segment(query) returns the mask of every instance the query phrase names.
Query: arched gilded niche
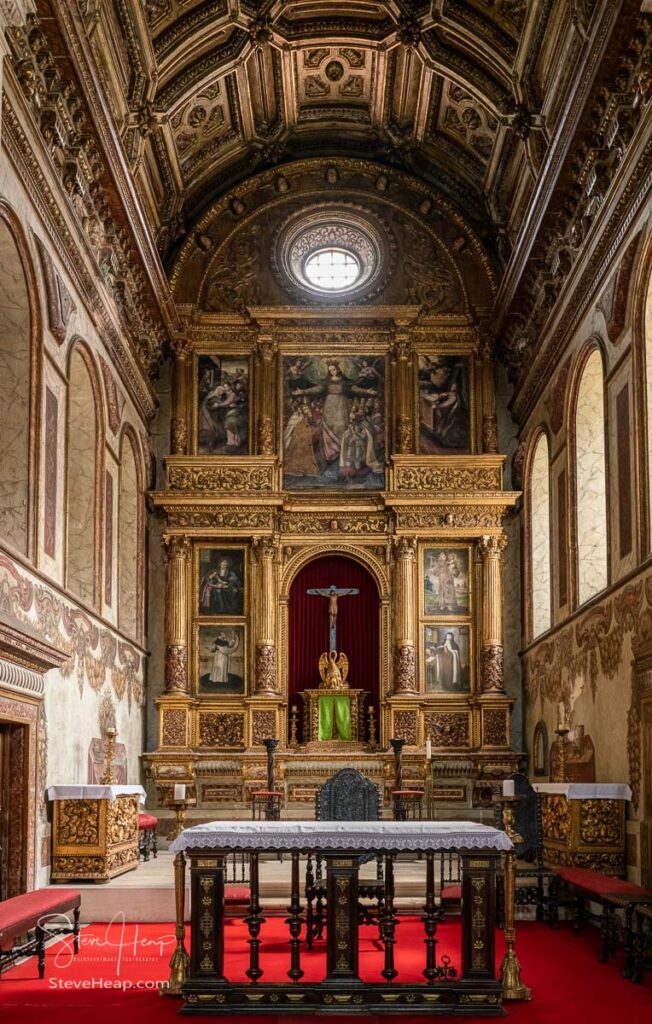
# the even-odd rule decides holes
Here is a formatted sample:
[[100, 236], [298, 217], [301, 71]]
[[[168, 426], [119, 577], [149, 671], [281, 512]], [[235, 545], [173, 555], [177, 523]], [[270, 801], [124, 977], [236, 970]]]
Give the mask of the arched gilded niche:
[[142, 514], [141, 509], [142, 495], [141, 476], [137, 443], [131, 431], [126, 430], [122, 433], [120, 452], [119, 504], [118, 525], [118, 627], [132, 636], [139, 637], [141, 632], [142, 605], [141, 592], [142, 559]]
[[101, 568], [101, 509], [102, 455], [104, 442], [101, 394], [96, 368], [90, 353], [84, 344], [78, 341], [71, 348], [68, 372], [68, 406], [66, 460], [67, 471], [66, 486], [66, 519], [67, 533], [66, 556], [66, 584], [69, 590], [83, 601], [96, 606], [99, 599], [99, 583]]
[[473, 308], [491, 307], [496, 288], [492, 266], [480, 241], [460, 213], [422, 181], [365, 160], [328, 159], [299, 160], [253, 177], [216, 201], [188, 237], [170, 274], [176, 302], [191, 304], [209, 313], [239, 313], [248, 306], [321, 305], [329, 302], [322, 296], [312, 295], [291, 270], [302, 231], [322, 232], [327, 239], [329, 224], [340, 238], [342, 234], [368, 254], [375, 250], [379, 273], [366, 275], [365, 286], [341, 299], [333, 295], [333, 304], [418, 305], [429, 315], [468, 314]]
[[22, 229], [13, 211], [5, 204], [0, 202], [0, 537], [24, 555], [32, 555], [35, 488], [35, 461], [37, 416], [38, 346], [40, 342], [40, 323], [34, 275]]

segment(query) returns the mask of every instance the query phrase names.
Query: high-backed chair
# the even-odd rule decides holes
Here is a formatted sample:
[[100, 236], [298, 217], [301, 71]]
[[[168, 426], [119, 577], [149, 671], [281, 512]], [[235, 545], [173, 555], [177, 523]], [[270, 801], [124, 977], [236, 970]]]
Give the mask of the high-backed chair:
[[[549, 900], [550, 890], [555, 874], [544, 866], [543, 855], [541, 812], [540, 800], [525, 774], [518, 772], [510, 776], [515, 785], [515, 795], [522, 797], [522, 801], [515, 805], [515, 830], [523, 841], [515, 845], [516, 861], [527, 861], [529, 866], [518, 865], [516, 871], [516, 893], [515, 900], [518, 905], [536, 905], [536, 920], [543, 920], [549, 917]], [[497, 879], [499, 919], [502, 919], [504, 907], [504, 880], [502, 872]], [[502, 807], [495, 805], [495, 826], [504, 831]]]
[[[323, 821], [378, 821], [381, 816], [381, 800], [378, 786], [355, 769], [345, 768], [336, 773], [317, 791], [315, 799], [315, 819]], [[306, 938], [308, 948], [312, 947], [313, 940], [322, 936], [324, 926], [326, 902], [326, 881], [324, 877], [323, 858], [319, 853], [313, 858], [310, 854], [307, 859], [305, 892], [307, 905]], [[370, 852], [360, 858], [360, 863], [376, 859], [376, 881], [362, 881], [359, 885], [359, 897], [374, 901], [375, 907], [359, 904], [361, 922], [371, 923], [381, 910], [384, 892], [382, 858]]]

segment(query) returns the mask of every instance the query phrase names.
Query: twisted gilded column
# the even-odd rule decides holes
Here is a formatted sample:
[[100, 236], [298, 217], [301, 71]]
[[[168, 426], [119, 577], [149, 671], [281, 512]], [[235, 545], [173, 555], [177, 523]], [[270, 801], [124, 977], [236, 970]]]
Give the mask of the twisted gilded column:
[[489, 341], [485, 341], [480, 347], [481, 365], [482, 406], [483, 412], [482, 437], [483, 453], [497, 453], [498, 447], [495, 382], [495, 369], [493, 347]]
[[416, 617], [415, 572], [416, 543], [414, 539], [403, 537], [395, 541], [395, 610], [394, 693], [415, 693], [418, 689], [416, 670], [416, 651], [415, 647]]
[[190, 349], [189, 343], [186, 338], [177, 336], [172, 343], [172, 348], [175, 356], [173, 368], [173, 402], [171, 422], [171, 452], [175, 455], [187, 455], [188, 441], [187, 412], [187, 359]]
[[273, 364], [275, 352], [275, 346], [271, 334], [260, 334], [257, 343], [258, 367], [258, 406], [257, 429], [257, 453], [263, 455], [274, 455], [274, 397]]
[[271, 538], [261, 538], [254, 541], [254, 548], [257, 553], [259, 568], [258, 604], [256, 618], [257, 633], [255, 655], [255, 694], [277, 694], [275, 631], [276, 600], [275, 583], [275, 558], [277, 546]]
[[166, 596], [165, 619], [165, 694], [188, 693], [188, 648], [187, 625], [187, 570], [190, 547], [187, 537], [165, 537], [163, 542], [166, 550]]
[[503, 608], [502, 577], [502, 553], [508, 543], [505, 534], [497, 535], [485, 535], [480, 538], [479, 545], [483, 566], [481, 678], [481, 692], [504, 692], [503, 667], [503, 640], [502, 617]]
[[414, 421], [412, 403], [413, 386], [411, 361], [412, 355], [411, 342], [409, 332], [396, 332], [393, 348], [395, 411], [395, 449], [398, 454], [408, 454], [412, 452], [414, 444], [413, 431], [413, 425]]

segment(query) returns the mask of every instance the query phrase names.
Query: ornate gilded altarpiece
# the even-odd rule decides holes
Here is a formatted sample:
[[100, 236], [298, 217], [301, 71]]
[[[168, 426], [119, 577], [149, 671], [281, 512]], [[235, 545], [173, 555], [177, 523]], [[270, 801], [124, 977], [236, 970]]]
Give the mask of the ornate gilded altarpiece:
[[[150, 496], [166, 517], [165, 542], [167, 561], [165, 686], [158, 703], [159, 743], [144, 759], [160, 794], [182, 780], [194, 788], [198, 807], [246, 811], [252, 790], [267, 778], [262, 739], [278, 737], [277, 778], [288, 807], [311, 804], [315, 789], [345, 761], [392, 785], [391, 737], [405, 738], [404, 782], [423, 780], [426, 738], [454, 784], [438, 786], [441, 800], [471, 806], [480, 791], [515, 768], [517, 756], [510, 748], [510, 707], [503, 679], [502, 583], [503, 521], [519, 494], [503, 490], [503, 456], [497, 450], [493, 356], [489, 325], [483, 321], [494, 287], [491, 268], [479, 242], [460, 216], [421, 183], [366, 162], [312, 160], [264, 173], [215, 203], [182, 249], [171, 279], [185, 320], [175, 346], [171, 450], [166, 462], [166, 486]], [[294, 578], [311, 560], [330, 554], [349, 557], [364, 566], [376, 583], [380, 607], [380, 694], [376, 741], [339, 753], [336, 740], [310, 752], [292, 742], [288, 696], [288, 600]], [[293, 256], [298, 212], [315, 218], [315, 233], [330, 208], [350, 226], [350, 238], [366, 230], [384, 269], [348, 304], [319, 302], [290, 283]], [[417, 240], [426, 263], [400, 259]]]

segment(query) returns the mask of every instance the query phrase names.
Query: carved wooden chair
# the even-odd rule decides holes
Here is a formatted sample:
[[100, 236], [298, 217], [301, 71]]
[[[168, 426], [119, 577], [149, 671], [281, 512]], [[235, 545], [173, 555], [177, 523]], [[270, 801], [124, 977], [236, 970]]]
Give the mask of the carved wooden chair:
[[[381, 802], [379, 789], [374, 783], [355, 769], [345, 768], [335, 774], [318, 791], [315, 798], [315, 819], [323, 821], [376, 821], [381, 819]], [[324, 929], [327, 889], [322, 855], [309, 855], [307, 860], [305, 890], [307, 911], [306, 924], [306, 940], [308, 948], [312, 948], [314, 939], [320, 939]], [[379, 917], [382, 907], [384, 894], [383, 865], [382, 856], [369, 852], [360, 858], [360, 865], [374, 859], [376, 863], [376, 878], [372, 881], [361, 881], [359, 885], [359, 895], [362, 899], [371, 900], [373, 905], [359, 903], [360, 923], [371, 923]]]
[[[517, 861], [528, 862], [527, 866], [520, 864], [516, 870], [516, 904], [522, 906], [528, 905], [536, 907], [536, 920], [551, 920], [550, 909], [551, 897], [555, 882], [554, 872], [544, 866], [543, 853], [541, 811], [540, 799], [524, 773], [516, 772], [511, 777], [515, 785], [515, 795], [523, 797], [522, 801], [515, 805], [515, 829], [523, 841], [515, 846]], [[502, 923], [504, 915], [504, 877], [501, 872], [497, 880], [498, 921]], [[504, 831], [504, 826], [501, 806], [495, 805], [495, 826]]]

